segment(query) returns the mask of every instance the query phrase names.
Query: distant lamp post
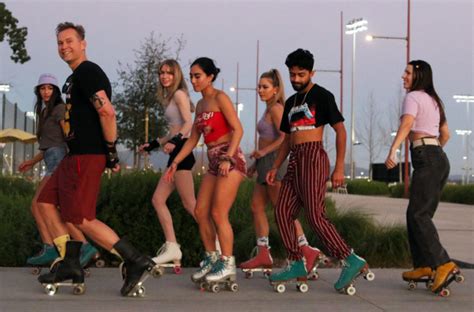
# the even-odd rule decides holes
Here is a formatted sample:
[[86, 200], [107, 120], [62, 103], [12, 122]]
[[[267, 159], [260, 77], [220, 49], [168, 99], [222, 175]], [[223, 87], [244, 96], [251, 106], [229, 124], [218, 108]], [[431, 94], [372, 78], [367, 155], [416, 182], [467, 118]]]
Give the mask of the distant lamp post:
[[237, 112], [239, 120], [240, 118], [240, 114], [243, 110], [244, 108], [244, 104], [242, 103], [238, 103], [237, 106]]
[[346, 35], [353, 35], [352, 54], [351, 89], [351, 133], [350, 156], [350, 178], [354, 180], [354, 175], [355, 167], [354, 169], [353, 150], [353, 146], [355, 142], [355, 125], [354, 98], [355, 73], [356, 45], [356, 34], [363, 31], [367, 30], [367, 26], [368, 22], [362, 18], [358, 18], [350, 21], [346, 26]]
[[12, 87], [8, 84], [2, 83], [0, 83], [0, 92], [4, 92], [5, 93], [10, 91], [10, 87]]
[[469, 143], [469, 137], [467, 136], [470, 136], [472, 132], [471, 130], [457, 130], [459, 129], [455, 130], [456, 134], [462, 136], [463, 144], [464, 149], [465, 147], [465, 155], [463, 156], [464, 164], [464, 173], [462, 177], [462, 184], [469, 184], [470, 180], [470, 173], [471, 169], [469, 155], [469, 148], [470, 150]]

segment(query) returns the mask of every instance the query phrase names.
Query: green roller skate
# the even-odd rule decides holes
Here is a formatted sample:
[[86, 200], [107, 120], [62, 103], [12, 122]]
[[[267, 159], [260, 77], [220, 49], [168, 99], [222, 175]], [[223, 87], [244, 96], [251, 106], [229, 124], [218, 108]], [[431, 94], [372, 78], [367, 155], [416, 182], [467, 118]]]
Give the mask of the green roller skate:
[[43, 267], [49, 267], [59, 255], [54, 245], [44, 244], [43, 245], [43, 249], [36, 255], [28, 258], [27, 260], [27, 264], [31, 266], [33, 266], [32, 274], [37, 275], [39, 275]]
[[362, 258], [358, 256], [353, 252], [345, 259], [341, 261], [343, 265], [341, 274], [338, 280], [334, 286], [337, 291], [345, 293], [351, 296], [356, 293], [356, 289], [354, 285], [355, 280], [362, 274], [366, 280], [370, 281], [374, 280], [375, 276], [373, 272], [370, 271], [367, 262]]
[[269, 278], [270, 283], [273, 287], [276, 292], [281, 293], [285, 292], [286, 288], [285, 284], [292, 283], [296, 283], [296, 287], [298, 291], [304, 293], [308, 291], [307, 276], [306, 266], [304, 260], [300, 260], [292, 261], [288, 261], [288, 264], [286, 268], [279, 272], [274, 274], [271, 274]]

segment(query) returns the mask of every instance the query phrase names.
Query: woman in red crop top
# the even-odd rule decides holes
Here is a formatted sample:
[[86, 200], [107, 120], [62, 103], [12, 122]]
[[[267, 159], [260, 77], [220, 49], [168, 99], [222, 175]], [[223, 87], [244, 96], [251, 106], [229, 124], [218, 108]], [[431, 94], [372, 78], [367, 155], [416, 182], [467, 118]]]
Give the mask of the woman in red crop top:
[[[255, 159], [255, 163], [248, 169], [248, 176], [251, 177], [257, 172], [256, 183], [252, 194], [251, 207], [253, 215], [255, 229], [257, 238], [256, 243], [256, 256], [249, 260], [240, 264], [240, 268], [245, 272], [251, 272], [255, 269], [268, 269], [272, 267], [273, 261], [270, 253], [269, 234], [269, 226], [265, 208], [269, 202], [275, 207], [281, 187], [281, 183], [286, 171], [286, 165], [280, 167], [277, 173], [274, 185], [270, 185], [266, 183], [266, 175], [271, 168], [277, 156], [277, 152], [285, 136], [284, 132], [279, 131], [280, 124], [282, 119], [285, 99], [283, 79], [277, 69], [273, 69], [262, 74], [259, 81], [258, 88], [258, 92], [261, 100], [265, 102], [266, 108], [264, 113], [258, 124], [257, 129], [259, 135], [258, 148], [250, 156]], [[320, 250], [310, 246], [305, 236], [301, 225], [299, 221], [295, 219], [295, 231], [298, 238], [298, 244], [306, 260], [307, 272], [311, 272], [318, 262], [317, 261], [320, 255]], [[316, 277], [315, 271], [309, 277]]]
[[[231, 100], [223, 91], [215, 89], [213, 84], [220, 70], [215, 65], [212, 59], [204, 57], [195, 60], [191, 65], [190, 76], [194, 91], [201, 92], [202, 98], [198, 103], [196, 109], [196, 117], [190, 137], [165, 174], [168, 180], [172, 181], [178, 165], [193, 149], [199, 141], [202, 133], [208, 149], [209, 168], [202, 181], [198, 195], [195, 213], [199, 226], [200, 233], [206, 253], [199, 270], [192, 275], [192, 280], [196, 282], [216, 283], [228, 280], [235, 281], [236, 276], [235, 259], [233, 255], [233, 233], [229, 218], [229, 211], [236, 197], [239, 186], [246, 173], [246, 166], [245, 159], [239, 147], [240, 141], [243, 135], [243, 130]], [[223, 255], [219, 255], [216, 249], [216, 231]]]

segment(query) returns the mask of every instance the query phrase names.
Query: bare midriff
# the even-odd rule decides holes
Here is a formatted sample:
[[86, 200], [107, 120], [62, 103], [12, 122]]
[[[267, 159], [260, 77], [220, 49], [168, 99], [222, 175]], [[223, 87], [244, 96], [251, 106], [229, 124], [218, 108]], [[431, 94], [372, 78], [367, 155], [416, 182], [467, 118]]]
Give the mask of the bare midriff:
[[290, 134], [290, 146], [294, 146], [295, 145], [309, 142], [322, 141], [323, 134], [324, 128], [323, 126], [318, 127], [318, 128], [310, 130], [295, 131]]
[[432, 137], [434, 136], [425, 133], [415, 132], [410, 132], [409, 136], [409, 140], [412, 142], [419, 139], [427, 137]]

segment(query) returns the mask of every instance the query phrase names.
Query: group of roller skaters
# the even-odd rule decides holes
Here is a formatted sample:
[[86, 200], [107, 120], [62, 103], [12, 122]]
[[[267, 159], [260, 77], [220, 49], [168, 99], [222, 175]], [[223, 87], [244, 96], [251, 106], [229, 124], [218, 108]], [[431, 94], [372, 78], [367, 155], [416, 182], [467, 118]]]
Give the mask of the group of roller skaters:
[[[327, 180], [331, 180], [333, 189], [344, 185], [344, 162], [346, 139], [344, 120], [330, 91], [312, 82], [314, 62], [313, 54], [300, 48], [289, 54], [285, 62], [295, 94], [285, 101], [283, 80], [279, 72], [273, 69], [261, 75], [258, 85], [258, 94], [267, 107], [256, 127], [259, 135], [258, 148], [249, 155], [255, 162], [247, 168], [246, 160], [239, 145], [244, 132], [232, 102], [224, 92], [213, 85], [220, 71], [211, 58], [199, 57], [190, 65], [190, 81], [195, 92], [201, 92], [202, 98], [194, 105], [191, 100], [182, 70], [176, 60], [166, 60], [159, 65], [158, 99], [163, 107], [169, 130], [166, 136], [153, 139], [139, 147], [140, 152], [149, 153], [159, 148], [169, 156], [167, 168], [158, 183], [152, 201], [166, 239], [154, 258], [142, 254], [125, 238], [121, 238], [106, 224], [96, 219], [96, 204], [102, 172], [107, 168], [117, 172], [120, 168], [116, 150], [117, 132], [115, 112], [111, 100], [111, 85], [106, 75], [98, 65], [87, 60], [84, 27], [68, 22], [58, 24], [56, 31], [59, 55], [73, 70], [62, 89], [67, 101], [63, 103], [56, 78], [49, 74], [42, 75], [35, 90], [37, 97], [38, 134], [40, 153], [19, 166], [22, 171], [27, 170], [43, 158], [47, 164], [47, 174], [40, 184], [33, 199], [32, 210], [44, 247], [39, 254], [27, 260], [28, 264], [38, 266], [55, 261], [49, 272], [38, 277], [48, 294], [53, 295], [60, 286], [73, 286], [75, 295], [85, 293], [84, 269], [99, 253], [85, 237], [122, 259], [120, 268], [123, 279], [121, 294], [125, 296], [144, 296], [143, 282], [149, 275], [160, 276], [165, 267], [173, 267], [176, 273], [180, 273], [182, 252], [174, 231], [172, 218], [165, 201], [176, 188], [186, 210], [197, 221], [205, 255], [190, 279], [202, 287], [217, 293], [222, 287], [237, 291], [235, 258], [233, 254], [233, 234], [229, 213], [243, 178], [256, 175], [256, 185], [252, 195], [251, 206], [256, 234], [255, 256], [239, 265], [249, 278], [256, 271], [263, 271], [277, 292], [284, 292], [286, 283], [295, 282], [299, 291], [307, 292], [307, 278], [317, 278], [316, 267], [325, 258], [320, 250], [309, 245], [297, 217], [302, 207], [312, 229], [316, 233], [328, 255], [340, 261], [342, 269], [339, 278], [334, 285], [335, 289], [351, 295], [355, 293], [354, 280], [360, 275], [371, 281], [375, 277], [364, 260], [346, 243], [326, 216], [324, 203]], [[447, 141], [449, 134], [442, 104], [434, 89], [429, 64], [415, 60], [408, 65], [403, 78], [407, 91], [401, 125], [386, 161], [388, 169], [395, 165], [394, 150], [408, 134], [412, 144], [412, 157], [415, 168], [407, 219], [414, 270], [403, 273], [403, 279], [412, 282], [428, 280], [432, 291], [438, 293], [445, 288], [447, 281], [460, 276], [457, 268], [441, 245], [431, 219], [438, 205], [439, 195], [449, 172], [449, 163], [441, 148]], [[276, 273], [272, 272], [273, 263], [269, 239], [269, 226], [265, 211], [268, 202], [274, 207], [276, 222], [288, 255], [286, 268]], [[202, 137], [206, 145], [209, 164], [196, 198], [191, 170], [195, 162], [192, 152]], [[329, 172], [329, 159], [321, 144], [326, 123], [336, 132], [336, 160], [333, 172]], [[423, 163], [429, 157], [439, 159], [442, 168], [435, 165], [428, 175]]]

